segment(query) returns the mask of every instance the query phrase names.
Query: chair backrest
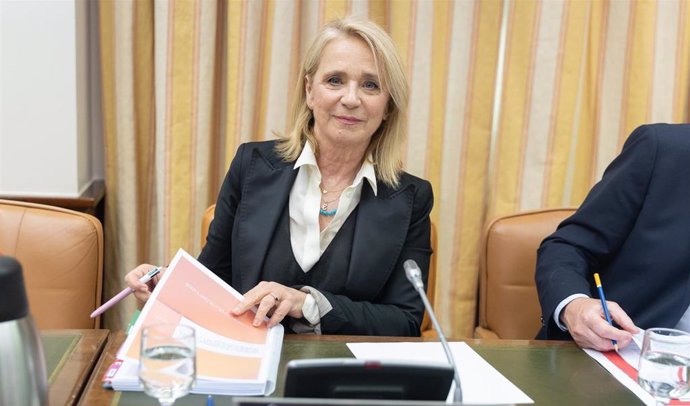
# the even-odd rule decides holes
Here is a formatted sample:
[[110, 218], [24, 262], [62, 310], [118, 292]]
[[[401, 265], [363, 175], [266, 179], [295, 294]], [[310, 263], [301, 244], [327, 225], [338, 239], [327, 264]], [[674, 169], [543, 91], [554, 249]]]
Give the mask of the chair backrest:
[[475, 337], [484, 338], [523, 339], [531, 339], [535, 337], [540, 327], [540, 310], [534, 277], [536, 262], [536, 251], [543, 239], [555, 231], [559, 223], [576, 211], [571, 208], [559, 208], [538, 210], [498, 217], [490, 222], [484, 229], [480, 256], [479, 311], [479, 324], [475, 331]]
[[[435, 307], [435, 294], [436, 276], [437, 236], [437, 230], [434, 222], [432, 220], [431, 225], [431, 231], [430, 238], [431, 242], [432, 254], [430, 258], [428, 279], [426, 292], [429, 302]], [[421, 326], [421, 330], [422, 336], [437, 336], [430, 318], [429, 317], [428, 312], [425, 312]]]
[[208, 233], [211, 221], [213, 220], [216, 205], [214, 204], [206, 209], [202, 217], [201, 226], [201, 234], [200, 236], [201, 248], [205, 247], [206, 240]]
[[[431, 245], [434, 252], [431, 257], [430, 264], [427, 291], [427, 295], [430, 303], [434, 304], [436, 273], [436, 264], [435, 255], [437, 244], [436, 245], [437, 238], [435, 225], [432, 221], [431, 228]], [[214, 217], [215, 203], [206, 209], [203, 215], [201, 223], [201, 248], [205, 245], [209, 227]], [[423, 321], [421, 326], [422, 336], [431, 336], [435, 335], [432, 324], [427, 313], [425, 312]]]
[[83, 329], [99, 327], [100, 318], [90, 319], [90, 314], [101, 302], [103, 255], [103, 235], [101, 223], [91, 215], [51, 206], [17, 201], [0, 200], [0, 253], [17, 258], [22, 265], [31, 314], [40, 329]]

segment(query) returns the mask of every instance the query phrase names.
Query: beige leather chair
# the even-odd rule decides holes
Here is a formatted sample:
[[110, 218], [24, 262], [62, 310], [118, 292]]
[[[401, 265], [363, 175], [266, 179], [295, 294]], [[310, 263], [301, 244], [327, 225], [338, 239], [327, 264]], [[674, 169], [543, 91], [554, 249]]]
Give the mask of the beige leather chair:
[[475, 337], [482, 338], [523, 339], [531, 339], [535, 337], [540, 327], [540, 319], [541, 313], [534, 278], [536, 262], [536, 251], [542, 240], [553, 232], [561, 221], [572, 214], [576, 210], [571, 208], [538, 210], [498, 217], [489, 223], [484, 230], [480, 255], [479, 312], [478, 325], [475, 329]]
[[0, 200], [0, 253], [15, 257], [22, 265], [31, 313], [40, 329], [86, 329], [99, 327], [99, 319], [92, 319], [88, 316], [101, 302], [103, 254], [103, 235], [101, 223], [91, 215], [51, 206], [16, 201]]
[[[431, 254], [430, 265], [428, 281], [427, 294], [430, 303], [434, 304], [436, 273], [436, 267], [435, 254]], [[205, 245], [209, 227], [214, 216], [215, 204], [208, 207], [203, 214], [201, 227], [201, 248]], [[421, 328], [422, 336], [436, 336], [433, 326], [426, 311], [424, 317]], [[431, 246], [435, 253], [437, 245], [436, 243], [437, 239], [435, 225], [432, 221], [431, 228]]]
[[213, 220], [216, 205], [214, 204], [207, 208], [204, 212], [202, 219], [201, 226], [201, 235], [200, 246], [203, 248], [205, 245], [209, 229], [211, 221]]
[[[435, 224], [432, 220], [431, 225], [430, 241], [433, 252], [430, 258], [428, 279], [426, 292], [429, 301], [435, 308], [435, 295], [436, 273], [437, 239], [437, 233]], [[423, 337], [436, 337], [437, 335], [427, 311], [425, 312], [421, 327], [421, 332]]]

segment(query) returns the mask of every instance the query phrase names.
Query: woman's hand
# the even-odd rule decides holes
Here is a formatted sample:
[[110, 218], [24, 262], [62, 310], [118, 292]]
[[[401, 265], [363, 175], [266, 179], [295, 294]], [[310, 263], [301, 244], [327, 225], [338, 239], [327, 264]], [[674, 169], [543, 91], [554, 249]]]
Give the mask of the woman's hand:
[[146, 284], [138, 280], [157, 266], [146, 264], [141, 264], [127, 274], [124, 278], [127, 286], [132, 289], [140, 307], [147, 301], [156, 285], [165, 271], [166, 267], [161, 267], [161, 272], [156, 275]]
[[262, 281], [255, 287], [244, 294], [244, 299], [231, 312], [237, 316], [242, 314], [254, 306], [258, 306], [253, 322], [253, 326], [259, 326], [265, 317], [269, 315], [268, 327], [272, 327], [278, 324], [287, 316], [295, 318], [303, 318], [302, 309], [307, 293], [291, 288], [285, 286], [275, 282], [266, 282]]

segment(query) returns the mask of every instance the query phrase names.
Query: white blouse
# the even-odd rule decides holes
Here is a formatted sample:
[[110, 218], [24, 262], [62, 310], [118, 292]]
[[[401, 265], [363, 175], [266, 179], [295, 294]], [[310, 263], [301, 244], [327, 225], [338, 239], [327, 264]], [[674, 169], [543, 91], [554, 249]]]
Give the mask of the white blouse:
[[[330, 223], [321, 232], [319, 224], [319, 212], [321, 201], [321, 174], [312, 147], [307, 141], [293, 168], [299, 171], [291, 190], [289, 198], [290, 233], [292, 251], [297, 262], [305, 273], [309, 271], [319, 259], [349, 216], [359, 203], [364, 179], [368, 181], [375, 195], [377, 194], [377, 185], [374, 167], [370, 159], [365, 160], [350, 186], [343, 190], [339, 199], [336, 213]], [[304, 291], [309, 293], [302, 310], [306, 319], [313, 325], [317, 325], [321, 317], [331, 309], [330, 303], [316, 289], [305, 286]]]

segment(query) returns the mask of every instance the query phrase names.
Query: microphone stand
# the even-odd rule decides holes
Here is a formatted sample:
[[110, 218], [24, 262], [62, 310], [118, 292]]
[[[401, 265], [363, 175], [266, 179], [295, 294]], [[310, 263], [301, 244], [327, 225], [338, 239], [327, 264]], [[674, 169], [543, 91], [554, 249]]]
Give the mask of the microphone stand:
[[462, 403], [462, 390], [457, 367], [453, 355], [441, 328], [438, 322], [432, 307], [425, 292], [423, 283], [421, 279], [421, 272], [417, 264], [411, 260], [406, 260], [404, 266], [408, 279], [420, 296], [426, 309], [428, 312], [434, 328], [438, 335], [449, 363], [453, 369], [454, 373], [455, 392], [453, 398], [454, 403]]

